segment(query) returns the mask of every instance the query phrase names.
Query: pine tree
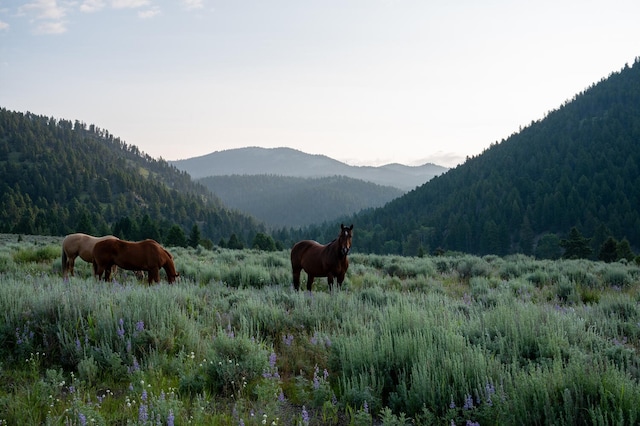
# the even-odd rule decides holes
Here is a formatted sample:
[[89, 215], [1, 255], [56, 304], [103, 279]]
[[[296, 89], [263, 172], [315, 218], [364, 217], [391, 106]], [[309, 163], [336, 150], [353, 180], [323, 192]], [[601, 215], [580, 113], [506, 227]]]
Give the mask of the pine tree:
[[575, 226], [570, 229], [568, 238], [560, 241], [560, 246], [565, 249], [563, 256], [566, 259], [573, 259], [588, 258], [592, 254], [592, 250], [590, 246], [590, 239], [583, 236]]
[[195, 248], [200, 244], [201, 237], [200, 232], [200, 230], [197, 224], [194, 224], [191, 230], [189, 238], [187, 242], [188, 246]]
[[605, 241], [602, 245], [598, 254], [598, 259], [607, 263], [615, 262], [618, 259], [617, 248], [618, 243], [614, 238], [610, 236]]

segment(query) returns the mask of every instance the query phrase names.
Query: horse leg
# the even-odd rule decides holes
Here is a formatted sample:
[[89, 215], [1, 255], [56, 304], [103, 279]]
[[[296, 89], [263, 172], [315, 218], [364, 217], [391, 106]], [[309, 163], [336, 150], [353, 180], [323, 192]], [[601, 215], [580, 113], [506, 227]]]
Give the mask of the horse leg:
[[344, 273], [340, 273], [337, 278], [338, 289], [339, 288], [340, 290], [345, 277], [345, 275]]
[[74, 276], [74, 267], [75, 257], [71, 256], [69, 258], [68, 256], [67, 267], [68, 271], [71, 276]]
[[312, 285], [314, 281], [315, 276], [308, 274], [307, 289], [310, 293], [312, 289]]
[[159, 275], [159, 268], [155, 267], [157, 268], [153, 268], [148, 271], [148, 284], [151, 285], [154, 281], [158, 284], [160, 280]]
[[94, 261], [93, 263], [94, 275], [98, 282], [100, 280], [104, 271], [103, 267]]
[[293, 282], [294, 288], [295, 290], [299, 290], [300, 284], [300, 280], [301, 268], [293, 268]]
[[111, 269], [113, 265], [107, 265], [104, 269], [104, 278], [105, 282], [109, 281], [111, 278]]
[[332, 290], [334, 280], [334, 276], [332, 274], [328, 274], [327, 276], [327, 280], [330, 293]]

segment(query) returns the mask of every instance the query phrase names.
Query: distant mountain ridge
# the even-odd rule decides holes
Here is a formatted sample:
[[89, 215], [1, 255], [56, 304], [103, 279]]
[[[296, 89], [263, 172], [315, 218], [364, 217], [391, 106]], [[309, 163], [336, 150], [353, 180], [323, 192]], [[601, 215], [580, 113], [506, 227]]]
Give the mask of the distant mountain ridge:
[[217, 151], [202, 156], [168, 162], [178, 169], [187, 172], [194, 179], [198, 179], [211, 176], [238, 175], [270, 175], [296, 177], [313, 178], [336, 176], [344, 176], [378, 184], [398, 188], [404, 191], [408, 191], [447, 171], [446, 167], [428, 163], [421, 166], [407, 166], [399, 164], [390, 164], [378, 167], [366, 166], [352, 166], [323, 155], [308, 154], [298, 150], [283, 147], [276, 148], [247, 147], [242, 148]]

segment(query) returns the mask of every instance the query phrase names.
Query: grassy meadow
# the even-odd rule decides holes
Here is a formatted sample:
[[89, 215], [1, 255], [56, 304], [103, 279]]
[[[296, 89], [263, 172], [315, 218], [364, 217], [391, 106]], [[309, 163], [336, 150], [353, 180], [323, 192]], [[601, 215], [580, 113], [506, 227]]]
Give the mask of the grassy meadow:
[[122, 270], [112, 282], [95, 282], [89, 264], [77, 259], [76, 276], [64, 281], [61, 275], [61, 238], [2, 235], [0, 253], [0, 425], [448, 425], [631, 425], [640, 423], [640, 266], [635, 263], [606, 263], [581, 260], [539, 261], [523, 256], [508, 257], [457, 255], [417, 258], [354, 254], [343, 288], [329, 293], [325, 278], [315, 280], [313, 293], [292, 290], [289, 252], [263, 252], [248, 250], [170, 248], [181, 276], [175, 285], [168, 285], [163, 271], [161, 284], [149, 286]]

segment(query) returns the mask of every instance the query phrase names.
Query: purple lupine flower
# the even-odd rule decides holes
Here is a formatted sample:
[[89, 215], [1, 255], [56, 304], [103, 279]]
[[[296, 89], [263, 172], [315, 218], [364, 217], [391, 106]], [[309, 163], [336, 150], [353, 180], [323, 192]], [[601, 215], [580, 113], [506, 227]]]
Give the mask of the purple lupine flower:
[[125, 331], [124, 328], [124, 322], [123, 318], [120, 318], [119, 321], [119, 326], [117, 329], [117, 334], [120, 338], [124, 338]]
[[140, 320], [136, 323], [135, 329], [137, 332], [141, 332], [144, 331], [144, 326], [145, 328], [144, 321]]
[[292, 342], [293, 344], [294, 336], [290, 334], [286, 336], [283, 336], [283, 341], [287, 346], [291, 346]]
[[467, 420], [466, 422], [466, 426], [480, 426], [479, 422], [474, 422], [470, 420]]
[[474, 408], [473, 399], [471, 395], [469, 394], [467, 394], [465, 399], [465, 403], [462, 409], [469, 410]]
[[326, 368], [323, 371], [323, 377], [326, 382], [327, 378], [328, 380], [329, 374]]
[[141, 399], [142, 401], [146, 401], [148, 397], [147, 391], [145, 390], [143, 390], [141, 395]]
[[313, 337], [310, 340], [310, 341], [313, 345], [317, 345], [318, 341], [318, 334], [319, 333], [315, 332]]
[[449, 406], [450, 409], [454, 409], [456, 406], [453, 398], [452, 396]]
[[269, 360], [269, 364], [272, 369], [275, 368], [277, 357], [276, 353], [274, 352], [273, 351], [270, 355]]
[[302, 420], [304, 425], [309, 425], [309, 415], [304, 405], [303, 404], [301, 416], [302, 414]]
[[87, 425], [87, 421], [86, 417], [83, 413], [79, 413], [78, 416], [79, 423], [81, 426], [85, 426]]
[[319, 368], [317, 364], [316, 364], [314, 369], [313, 384], [314, 389], [319, 389], [320, 385], [320, 383], [318, 375]]
[[133, 357], [133, 364], [132, 368], [133, 372], [137, 372], [140, 371], [140, 367], [136, 357]]
[[369, 407], [367, 402], [365, 399], [363, 406], [363, 411], [368, 414], [369, 412]]
[[167, 426], [174, 426], [174, 422], [175, 418], [173, 411], [174, 410], [170, 410], [167, 419]]
[[142, 423], [144, 423], [148, 421], [148, 414], [147, 405], [145, 404], [141, 404], [139, 408], [139, 421]]
[[76, 339], [76, 348], [79, 352], [81, 349], [81, 343], [79, 339]]
[[279, 402], [283, 402], [285, 401], [285, 397], [283, 392], [281, 389], [280, 392], [278, 396], [278, 400]]

